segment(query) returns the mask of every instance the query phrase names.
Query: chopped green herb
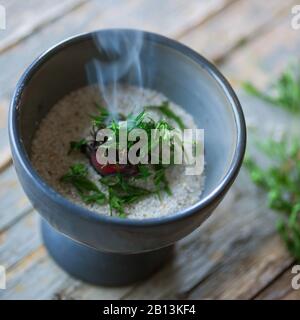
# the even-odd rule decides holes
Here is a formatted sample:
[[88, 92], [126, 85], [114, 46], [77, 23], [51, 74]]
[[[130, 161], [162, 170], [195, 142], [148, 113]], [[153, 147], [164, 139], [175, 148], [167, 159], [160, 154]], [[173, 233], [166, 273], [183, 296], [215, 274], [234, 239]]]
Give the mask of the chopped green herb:
[[108, 176], [101, 178], [100, 182], [108, 187], [110, 211], [112, 212], [113, 209], [117, 211], [119, 215], [124, 215], [125, 213], [124, 205], [129, 204], [135, 202], [139, 200], [143, 197], [152, 193], [152, 192], [143, 188], [134, 186], [128, 182], [130, 178], [120, 175], [115, 176]]
[[86, 139], [82, 139], [79, 141], [71, 141], [70, 144], [70, 148], [68, 154], [71, 154], [71, 152], [77, 150], [75, 151], [80, 151], [87, 143]]
[[156, 187], [156, 192], [159, 196], [160, 198], [160, 191], [163, 190], [169, 195], [171, 195], [172, 194], [167, 180], [165, 172], [167, 168], [166, 166], [160, 165], [155, 165], [154, 183]]
[[107, 109], [103, 107], [96, 103], [96, 104], [99, 114], [95, 115], [91, 115], [90, 118], [91, 116], [93, 126], [95, 126], [100, 129], [101, 128], [105, 128], [106, 126], [106, 122], [110, 114]]
[[96, 203], [101, 205], [106, 202], [106, 198], [104, 194], [99, 189], [96, 184], [87, 178], [87, 168], [82, 164], [76, 164], [71, 166], [68, 172], [60, 180], [65, 183], [69, 183], [73, 185], [84, 202], [88, 204]]
[[[98, 181], [107, 188], [108, 196], [101, 192], [96, 184], [88, 179], [88, 175], [87, 168], [82, 164], [76, 164], [71, 166], [67, 174], [62, 177], [61, 181], [72, 184], [77, 191], [83, 201], [88, 204], [96, 203], [101, 204], [108, 203], [110, 209], [110, 213], [117, 212], [120, 217], [126, 217], [125, 205], [133, 203], [148, 195], [155, 193], [160, 196], [162, 191], [166, 192], [171, 196], [171, 191], [166, 176], [166, 170], [168, 166], [160, 164], [156, 165], [146, 164], [148, 165], [140, 164], [136, 166], [135, 174], [131, 176], [127, 176], [116, 172], [116, 174], [104, 176]], [[149, 157], [151, 150], [164, 140], [172, 139], [171, 131], [175, 129], [164, 119], [154, 121], [144, 110], [142, 112], [136, 115], [130, 115], [127, 119], [127, 129], [128, 133], [134, 129], [141, 129], [145, 130], [148, 136], [148, 150], [144, 150]], [[121, 152], [118, 139], [120, 128], [120, 123], [115, 119], [111, 115], [104, 107], [97, 105], [100, 114], [91, 116], [92, 120], [92, 137], [95, 139], [98, 129], [107, 128], [113, 130], [116, 135], [116, 144], [119, 154]], [[87, 141], [83, 139], [77, 142], [74, 141], [70, 143], [71, 151], [76, 150], [81, 150], [86, 144], [88, 147], [85, 151], [89, 156], [100, 146], [94, 141]], [[181, 120], [169, 107], [168, 102], [164, 102], [158, 109], [169, 118], [175, 120], [182, 129], [185, 129]], [[149, 190], [136, 186], [135, 182], [141, 179], [152, 183], [153, 187]], [[151, 130], [159, 129], [162, 134], [155, 144], [151, 141]], [[129, 148], [135, 142], [129, 141], [127, 143]], [[175, 149], [171, 148], [171, 154]], [[170, 157], [173, 158], [173, 153]]]
[[177, 123], [181, 130], [183, 130], [186, 128], [181, 118], [173, 112], [169, 106], [169, 102], [167, 100], [160, 105], [158, 106], [147, 106], [144, 108], [148, 108], [157, 109], [167, 117], [170, 119], [174, 120]]
[[138, 166], [139, 173], [137, 177], [135, 178], [140, 179], [146, 179], [151, 176], [151, 173], [149, 169], [148, 165], [144, 165], [140, 164]]

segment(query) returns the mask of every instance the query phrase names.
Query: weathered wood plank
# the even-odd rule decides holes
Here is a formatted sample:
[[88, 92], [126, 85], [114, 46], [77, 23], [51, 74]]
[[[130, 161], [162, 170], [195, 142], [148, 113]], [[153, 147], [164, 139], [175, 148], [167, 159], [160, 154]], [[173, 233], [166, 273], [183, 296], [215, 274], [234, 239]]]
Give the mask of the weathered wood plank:
[[[275, 277], [281, 273], [291, 261], [286, 251], [280, 243], [278, 238], [274, 231], [274, 214], [265, 208], [264, 196], [250, 184], [247, 176], [243, 173], [220, 207], [202, 228], [178, 244], [177, 256], [173, 261], [150, 280], [126, 292], [118, 292], [117, 296], [125, 298], [202, 297], [243, 297], [248, 298], [255, 295]], [[110, 295], [112, 291], [106, 291], [100, 288], [94, 288], [78, 283], [74, 283], [65, 275], [53, 267], [53, 263], [49, 260], [42, 249], [38, 249], [14, 266], [9, 273], [11, 293], [7, 292], [4, 298], [16, 298], [32, 297], [47, 298], [54, 295], [61, 297], [93, 297], [102, 298], [106, 294]], [[246, 55], [248, 50], [252, 51], [256, 41], [253, 45], [238, 51], [239, 61], [239, 69], [234, 65], [234, 61], [230, 61], [224, 68], [238, 70], [240, 75], [244, 67], [248, 70]], [[268, 44], [269, 49], [268, 54], [272, 54], [272, 50], [275, 40], [274, 35]], [[213, 281], [215, 277], [221, 281], [225, 281], [223, 286]], [[25, 275], [38, 274], [36, 281]], [[250, 110], [254, 105], [249, 103], [247, 114], [251, 114]], [[21, 280], [23, 286], [20, 293], [18, 284]], [[252, 67], [258, 71], [258, 66], [253, 62]], [[49, 293], [45, 292], [46, 286], [50, 286]], [[49, 275], [49, 279], [45, 280], [45, 275]], [[201, 290], [203, 284], [207, 290]], [[230, 288], [228, 293], [225, 284]], [[32, 287], [36, 287], [32, 294]], [[261, 49], [256, 54], [261, 54]], [[259, 42], [265, 42], [259, 38]], [[65, 289], [70, 285], [71, 289]], [[243, 265], [243, 269], [238, 268]], [[244, 54], [240, 54], [243, 50]]]
[[132, 290], [132, 286], [120, 287], [113, 287], [109, 288], [93, 286], [79, 281], [74, 281], [74, 279], [70, 279], [72, 280], [67, 281], [51, 296], [49, 296], [50, 299], [71, 300], [108, 300], [106, 299], [113, 300], [119, 300], [130, 291]]
[[7, 109], [8, 102], [7, 100], [4, 100], [0, 101], [0, 172], [6, 169], [11, 163], [11, 158], [10, 151], [8, 143], [8, 134], [7, 125], [8, 107]]
[[15, 0], [5, 0], [0, 3], [6, 8], [6, 30], [2, 30], [0, 34], [0, 53], [19, 42], [20, 41], [42, 26], [54, 20], [86, 2], [88, 0], [46, 0], [42, 1], [34, 0], [21, 1]]
[[269, 286], [258, 295], [254, 298], [260, 300], [283, 300], [281, 299], [290, 300], [300, 300], [300, 290], [297, 290], [293, 289], [291, 284], [292, 280], [292, 278], [296, 275], [291, 273], [292, 267], [291, 265], [284, 273]]
[[0, 297], [2, 300], [11, 299], [46, 299], [49, 292], [55, 291], [57, 286], [65, 281], [69, 276], [59, 269], [53, 262], [48, 259], [44, 259], [46, 253], [44, 247], [41, 247], [30, 255], [29, 255], [15, 268], [7, 273], [7, 289], [0, 293]]
[[25, 217], [25, 218], [18, 221], [10, 228], [0, 233], [0, 264], [6, 266], [4, 267], [8, 270], [16, 264], [22, 259], [29, 255], [36, 250], [41, 246], [41, 242], [40, 235], [38, 231], [39, 221], [38, 214], [32, 212]]
[[[249, 182], [246, 173], [242, 172], [226, 199], [203, 226], [196, 232], [181, 242], [178, 256], [175, 261], [150, 280], [136, 287], [124, 298], [128, 299], [149, 298], [159, 299], [174, 298], [191, 298], [196, 299], [209, 298], [217, 298], [220, 292], [228, 298], [250, 298], [252, 294], [268, 283], [268, 274], [271, 279], [275, 274], [267, 270], [268, 262], [272, 261], [274, 265], [273, 271], [282, 272], [282, 255], [287, 261], [291, 261], [285, 249], [281, 246], [276, 234], [274, 236], [274, 214], [265, 208], [264, 196], [255, 189]], [[277, 253], [274, 256], [270, 255], [269, 248]], [[250, 281], [251, 277], [255, 272], [259, 273]], [[234, 290], [230, 290], [230, 285], [234, 286]], [[255, 263], [261, 264], [259, 268]], [[265, 247], [266, 242], [270, 245]]]
[[272, 29], [263, 36], [259, 37], [248, 46], [242, 48], [233, 53], [228, 61], [223, 65], [222, 69], [231, 82], [236, 88], [240, 87], [240, 84], [245, 81], [252, 81], [259, 87], [263, 88], [272, 81], [272, 77], [276, 77], [286, 66], [289, 61], [297, 58], [300, 47], [299, 31], [292, 29], [290, 24], [291, 16], [288, 11], [273, 27]]
[[[260, 292], [262, 288], [283, 272], [292, 261], [283, 245], [278, 242], [278, 237], [275, 235], [256, 245], [256, 250], [252, 251], [245, 245], [243, 249], [245, 255], [245, 259], [238, 259], [221, 267], [213, 276], [206, 279], [197, 288], [193, 290], [189, 297], [213, 298], [250, 298]], [[289, 58], [295, 56], [299, 52], [300, 40], [297, 34], [290, 26], [290, 17], [288, 13], [275, 28], [243, 48], [237, 51], [222, 68], [225, 73], [232, 81], [237, 90], [240, 86], [241, 82], [247, 80], [253, 81], [257, 84], [263, 86], [286, 65]], [[299, 132], [298, 119], [294, 119], [283, 111], [272, 108], [253, 98], [245, 97], [240, 91], [239, 96], [244, 107], [246, 119], [255, 129], [257, 137], [264, 138], [282, 131], [287, 131], [291, 133]], [[261, 224], [254, 234], [269, 226], [265, 221], [265, 214], [262, 210]], [[253, 197], [251, 201], [257, 201], [257, 197]], [[246, 201], [241, 208], [247, 207]], [[264, 119], [263, 126], [261, 126], [261, 119]]]
[[254, 0], [250, 1], [242, 0], [232, 4], [207, 21], [191, 31], [182, 36], [180, 40], [208, 58], [216, 62], [219, 62], [234, 49], [251, 38], [272, 27], [277, 17], [290, 11], [290, 7], [298, 1], [292, 0], [283, 1], [279, 0], [267, 1]]
[[[61, 297], [57, 293], [61, 287], [67, 288], [75, 285], [76, 281], [72, 279], [53, 262], [48, 256], [43, 246], [40, 248], [24, 259], [22, 261], [17, 267], [7, 273], [7, 289], [0, 293], [0, 299], [4, 300], [17, 299], [29, 299], [38, 300], [54, 298], [59, 300]], [[124, 288], [117, 289], [103, 288], [98, 290], [99, 299], [119, 299], [124, 292]]]
[[267, 237], [259, 239], [259, 243], [256, 246], [253, 242], [250, 246], [245, 245], [239, 252], [238, 256], [223, 262], [216, 271], [205, 279], [193, 290], [185, 298], [194, 299], [250, 299], [271, 282], [288, 266], [290, 265], [293, 260], [288, 254], [279, 237], [275, 237], [273, 233]]
[[[0, 79], [1, 95], [8, 94], [14, 87], [18, 78], [25, 68], [38, 54], [67, 37], [77, 33], [89, 31], [100, 28], [123, 27], [136, 28], [140, 28], [162, 33], [173, 37], [182, 32], [192, 23], [199, 23], [209, 15], [220, 10], [232, 0], [212, 0], [208, 2], [205, 0], [192, 0], [187, 2], [183, 0], [174, 0], [162, 1], [156, 0], [150, 1], [146, 0], [132, 1], [112, 0], [108, 2], [92, 1], [58, 20], [54, 23], [46, 26], [23, 41], [17, 46], [6, 52], [0, 56], [0, 65], [2, 69]], [[80, 21], [80, 23], [74, 23], [74, 21]], [[22, 59], [19, 58], [22, 51]], [[13, 64], [14, 68], [10, 67]]]
[[0, 226], [0, 230], [8, 228], [13, 222], [17, 220], [27, 212], [31, 210], [32, 206], [24, 193], [18, 181], [16, 175], [15, 170], [12, 165], [11, 167], [0, 174]]
[[[79, 281], [73, 279], [60, 269], [55, 264], [49, 256], [42, 245], [39, 229], [39, 223], [40, 219], [35, 211], [33, 211], [6, 231], [0, 233], [0, 264], [5, 266], [7, 271], [7, 289], [4, 291], [0, 290], [0, 299], [47, 299], [54, 298], [56, 299], [77, 298], [76, 295], [70, 296], [67, 292], [79, 286]], [[97, 292], [92, 297], [102, 299], [118, 299], [128, 291], [130, 287], [112, 289], [108, 288], [97, 289]], [[92, 291], [93, 287], [86, 285]], [[56, 292], [62, 291], [60, 295]], [[84, 289], [82, 294], [84, 297]]]

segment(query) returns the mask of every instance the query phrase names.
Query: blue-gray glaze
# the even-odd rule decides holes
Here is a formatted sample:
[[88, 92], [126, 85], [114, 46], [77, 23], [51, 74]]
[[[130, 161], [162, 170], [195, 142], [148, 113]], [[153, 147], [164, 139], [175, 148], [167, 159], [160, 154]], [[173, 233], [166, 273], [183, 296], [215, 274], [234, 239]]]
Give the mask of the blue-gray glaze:
[[[135, 253], [142, 253], [169, 246], [187, 235], [203, 223], [221, 201], [233, 182], [240, 168], [244, 154], [246, 142], [246, 131], [243, 113], [239, 102], [229, 83], [211, 63], [194, 51], [175, 41], [156, 34], [133, 30], [119, 30], [113, 29], [80, 35], [69, 39], [53, 47], [34, 61], [25, 72], [19, 81], [12, 100], [9, 116], [9, 135], [13, 159], [17, 174], [25, 192], [35, 208], [50, 225], [65, 236], [99, 251], [129, 255]], [[30, 161], [31, 142], [38, 124], [56, 102], [70, 92], [88, 84], [93, 78], [93, 74], [87, 77], [86, 66], [93, 59], [104, 59], [100, 43], [95, 44], [95, 37], [100, 40], [115, 37], [122, 33], [130, 36], [138, 32], [143, 40], [141, 51], [141, 65], [144, 71], [143, 85], [161, 92], [192, 114], [199, 128], [205, 128], [205, 171], [206, 179], [204, 192], [197, 203], [181, 211], [165, 217], [140, 220], [126, 219], [101, 215], [74, 204], [55, 191], [37, 173]], [[131, 69], [120, 81], [133, 83], [137, 83]], [[93, 276], [89, 281], [106, 284], [105, 277], [98, 281]], [[55, 167], [60, 163], [54, 163]]]

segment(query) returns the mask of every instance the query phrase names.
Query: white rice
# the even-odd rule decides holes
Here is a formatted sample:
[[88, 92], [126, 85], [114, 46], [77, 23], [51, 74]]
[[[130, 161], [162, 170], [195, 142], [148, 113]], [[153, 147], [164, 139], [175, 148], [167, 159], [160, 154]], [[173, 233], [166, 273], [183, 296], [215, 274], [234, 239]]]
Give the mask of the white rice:
[[[68, 156], [70, 141], [77, 141], [89, 135], [91, 124], [90, 115], [97, 112], [95, 101], [104, 106], [105, 104], [96, 87], [89, 86], [73, 92], [54, 105], [46, 116], [41, 122], [33, 140], [31, 158], [33, 164], [40, 176], [52, 187], [68, 199], [77, 204], [104, 215], [110, 215], [109, 205], [87, 205], [82, 202], [75, 189], [69, 184], [62, 183], [58, 180], [67, 172], [70, 166], [76, 163], [84, 163], [88, 168], [88, 177], [97, 184], [100, 190], [106, 193], [106, 188], [99, 183], [99, 176], [91, 166], [86, 156], [78, 152], [73, 152]], [[204, 176], [185, 176], [185, 165], [177, 165], [166, 172], [172, 196], [163, 193], [161, 199], [154, 195], [148, 196], [133, 204], [124, 207], [128, 218], [140, 219], [158, 217], [173, 214], [192, 205], [199, 200], [203, 188]], [[158, 105], [167, 99], [163, 94], [147, 89], [143, 89], [131, 86], [119, 86], [116, 103], [119, 111], [126, 115], [133, 111], [141, 110], [144, 105]], [[176, 104], [170, 102], [170, 106], [175, 113], [180, 116], [186, 127], [191, 128], [196, 128], [193, 117]], [[161, 117], [160, 112], [152, 111], [152, 117], [156, 118]], [[168, 120], [175, 128], [177, 123]], [[108, 96], [112, 93], [112, 89], [108, 89]]]

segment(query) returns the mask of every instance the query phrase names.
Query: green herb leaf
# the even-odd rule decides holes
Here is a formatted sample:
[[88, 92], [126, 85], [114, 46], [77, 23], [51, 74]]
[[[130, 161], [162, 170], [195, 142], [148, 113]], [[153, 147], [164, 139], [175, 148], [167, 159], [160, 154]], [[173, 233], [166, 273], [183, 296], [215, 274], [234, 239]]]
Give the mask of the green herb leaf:
[[126, 215], [124, 207], [126, 205], [138, 201], [147, 195], [151, 194], [152, 192], [146, 189], [132, 185], [129, 181], [130, 177], [125, 177], [121, 175], [114, 176], [107, 176], [100, 179], [100, 182], [108, 187], [109, 195], [109, 200], [110, 211], [117, 210], [118, 214], [122, 216]]
[[74, 186], [81, 198], [85, 203], [90, 204], [96, 203], [101, 205], [105, 203], [106, 199], [105, 194], [100, 191], [96, 184], [87, 178], [87, 168], [82, 164], [76, 164], [71, 166], [68, 172], [63, 176], [62, 176], [60, 180], [65, 183], [69, 183]]
[[245, 167], [249, 170], [251, 178], [253, 182], [267, 191], [268, 206], [282, 214], [284, 216], [277, 222], [277, 228], [288, 249], [295, 258], [300, 259], [300, 222], [299, 218], [300, 204], [300, 143], [295, 141], [290, 143], [285, 139], [281, 141], [267, 141], [259, 146], [260, 150], [267, 156], [270, 157], [271, 163], [267, 168], [262, 168], [256, 163], [254, 159], [247, 157], [245, 161]]
[[[103, 204], [108, 203], [112, 215], [115, 210], [120, 217], [126, 217], [125, 206], [135, 202], [150, 194], [156, 193], [160, 196], [161, 191], [164, 191], [171, 195], [171, 191], [165, 173], [167, 166], [160, 164], [153, 167], [154, 170], [150, 170], [151, 165], [138, 165], [138, 169], [139, 173], [135, 176], [129, 177], [118, 174], [111, 176], [102, 177], [99, 181], [108, 188], [108, 198], [101, 192], [95, 183], [88, 179], [88, 175], [87, 168], [81, 164], [74, 164], [69, 170], [61, 179], [62, 182], [72, 184], [77, 191], [83, 201], [88, 204], [94, 204], [92, 203]], [[127, 120], [127, 133], [136, 128], [145, 130], [149, 137], [148, 144], [149, 154], [151, 154], [151, 150], [164, 139], [172, 139], [171, 132], [174, 128], [164, 119], [155, 122], [144, 110], [136, 115], [130, 115]], [[108, 110], [97, 104], [99, 114], [91, 116], [93, 123], [93, 129], [92, 133], [97, 133], [96, 129], [107, 128], [113, 130], [116, 135], [116, 144], [119, 149], [118, 137], [120, 129], [120, 123], [112, 117]], [[181, 120], [169, 107], [168, 102], [164, 102], [158, 109], [169, 118], [175, 120], [182, 129], [185, 129]], [[154, 186], [155, 190], [149, 190], [136, 186], [134, 182], [139, 179], [143, 179], [151, 182]], [[160, 137], [155, 145], [151, 145], [151, 130], [158, 129], [163, 133]], [[76, 150], [80, 150], [88, 142], [84, 139], [79, 141], [70, 143], [71, 151]], [[128, 149], [134, 142], [128, 141]]]
[[151, 175], [151, 173], [148, 165], [144, 165], [140, 164], [138, 166], [139, 173], [137, 177], [135, 178], [140, 179], [146, 179], [150, 177]]
[[300, 111], [300, 61], [295, 63], [291, 64], [282, 73], [279, 77], [271, 86], [271, 93], [264, 93], [249, 82], [245, 82], [243, 86], [246, 92], [272, 104], [280, 107], [292, 113], [299, 113]]
[[80, 151], [87, 143], [86, 139], [82, 139], [79, 141], [71, 141], [70, 144], [70, 148], [68, 154], [72, 154], [70, 153], [74, 151]]
[[169, 195], [172, 195], [166, 176], [165, 172], [167, 168], [166, 166], [160, 165], [155, 165], [154, 182], [154, 183], [156, 187], [156, 192], [160, 198], [160, 191], [163, 190]]
[[100, 129], [101, 128], [105, 128], [106, 126], [106, 122], [108, 118], [110, 115], [109, 111], [105, 108], [96, 103], [95, 103], [97, 108], [100, 114], [94, 115], [89, 116], [91, 117], [93, 126], [95, 126]]
[[170, 119], [174, 120], [177, 123], [181, 130], [183, 130], [186, 128], [182, 120], [178, 115], [173, 112], [169, 106], [169, 102], [167, 100], [160, 105], [158, 106], [147, 106], [144, 108], [148, 108], [157, 109], [167, 117]]

